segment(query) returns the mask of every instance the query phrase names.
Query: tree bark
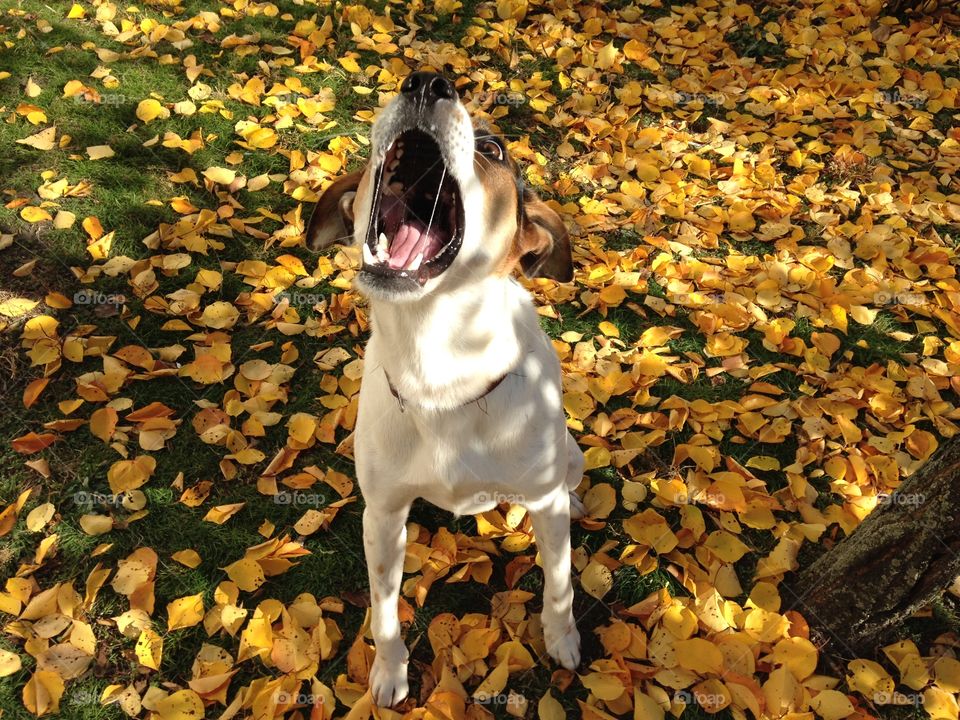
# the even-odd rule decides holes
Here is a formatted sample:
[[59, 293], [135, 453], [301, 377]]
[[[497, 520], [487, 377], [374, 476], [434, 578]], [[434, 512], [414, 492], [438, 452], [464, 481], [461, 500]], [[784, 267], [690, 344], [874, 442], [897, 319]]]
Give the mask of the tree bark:
[[893, 636], [903, 621], [938, 597], [960, 574], [960, 462], [960, 441], [948, 441], [934, 457], [900, 485], [897, 491], [876, 508], [853, 533], [803, 571], [791, 586], [795, 594], [793, 608], [800, 612], [812, 626], [833, 641], [833, 652], [840, 655], [871, 656], [885, 640]]
[[935, 12], [942, 6], [949, 6], [952, 2], [941, 2], [941, 0], [888, 0], [884, 5], [884, 12], [888, 15], [927, 14]]

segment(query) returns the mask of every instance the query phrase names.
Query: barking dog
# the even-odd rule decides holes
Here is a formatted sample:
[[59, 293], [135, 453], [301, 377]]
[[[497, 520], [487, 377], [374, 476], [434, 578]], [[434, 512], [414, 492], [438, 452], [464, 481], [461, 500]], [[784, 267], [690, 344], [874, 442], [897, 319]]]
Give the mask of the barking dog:
[[560, 217], [525, 186], [501, 139], [481, 124], [473, 124], [452, 83], [437, 74], [416, 71], [403, 82], [400, 92], [373, 125], [371, 156], [366, 168], [336, 179], [320, 197], [306, 231], [314, 250], [349, 238], [362, 247], [362, 266], [355, 283], [371, 304], [372, 332], [366, 351], [355, 437], [356, 473], [364, 499], [363, 534], [369, 577], [376, 653], [370, 676], [373, 699], [381, 708], [401, 701], [408, 694], [407, 653], [397, 616], [406, 541], [405, 523], [411, 503], [418, 497], [459, 515], [486, 512], [505, 499], [524, 506], [530, 514], [545, 576], [543, 627], [548, 654], [569, 670], [579, 665], [580, 641], [572, 611], [570, 520], [583, 514], [573, 490], [582, 479], [583, 455], [566, 428], [562, 405], [559, 361], [547, 335], [541, 330], [530, 295], [509, 275], [518, 264], [527, 276], [569, 281], [573, 275], [569, 239]]

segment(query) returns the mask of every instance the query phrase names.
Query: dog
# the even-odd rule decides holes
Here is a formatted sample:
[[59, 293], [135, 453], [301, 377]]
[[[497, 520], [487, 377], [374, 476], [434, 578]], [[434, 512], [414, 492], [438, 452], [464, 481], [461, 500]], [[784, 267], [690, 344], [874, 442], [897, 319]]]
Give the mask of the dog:
[[473, 123], [452, 82], [439, 74], [421, 71], [410, 74], [372, 126], [370, 159], [364, 168], [336, 179], [320, 196], [306, 228], [307, 243], [314, 250], [351, 240], [362, 249], [362, 265], [353, 283], [369, 300], [372, 330], [366, 349], [354, 443], [356, 474], [365, 502], [363, 534], [371, 597], [371, 628], [376, 650], [369, 677], [373, 700], [380, 708], [394, 705], [408, 696], [407, 651], [402, 637], [397, 608], [406, 546], [406, 521], [412, 502], [419, 497], [458, 515], [489, 512], [505, 497], [525, 507], [531, 518], [545, 577], [542, 623], [547, 651], [562, 667], [572, 670], [580, 663], [580, 640], [573, 615], [570, 522], [584, 513], [573, 489], [581, 482], [585, 459], [564, 421], [559, 358], [541, 327], [530, 295], [510, 274], [518, 264], [527, 277], [544, 277], [567, 283], [573, 274], [570, 240], [562, 219], [525, 184], [502, 139], [482, 123]]

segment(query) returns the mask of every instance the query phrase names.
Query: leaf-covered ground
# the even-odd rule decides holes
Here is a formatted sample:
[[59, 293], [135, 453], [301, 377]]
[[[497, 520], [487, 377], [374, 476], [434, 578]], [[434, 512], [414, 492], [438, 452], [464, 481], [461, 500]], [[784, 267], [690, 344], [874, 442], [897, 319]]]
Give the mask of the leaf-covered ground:
[[371, 119], [412, 68], [433, 67], [455, 77], [466, 104], [505, 132], [529, 182], [564, 215], [575, 239], [576, 283], [530, 285], [564, 366], [565, 410], [589, 460], [581, 490], [591, 516], [574, 528], [577, 610], [585, 647], [580, 674], [557, 670], [545, 659], [538, 621], [541, 581], [528, 521], [517, 507], [459, 520], [423, 504], [411, 517], [402, 613], [411, 650], [412, 698], [383, 718], [746, 717], [957, 719], [960, 688], [960, 587], [903, 627], [903, 641], [871, 659], [812, 643], [802, 600], [783, 580], [837, 543], [957, 430], [960, 375], [960, 291], [955, 244], [960, 216], [960, 43], [952, 14], [910, 20], [882, 16], [879, 0], [732, 2], [453, 0], [349, 4], [296, 0], [145, 0], [141, 3], [20, 1], [0, 7], [0, 268], [0, 386], [6, 409], [0, 417], [0, 714], [5, 718], [367, 718], [373, 713], [365, 684], [373, 647], [365, 635], [366, 583], [350, 442], [368, 323], [367, 306], [349, 290], [358, 259], [349, 248], [317, 256], [303, 247], [302, 227], [318, 191], [333, 177], [364, 162]]

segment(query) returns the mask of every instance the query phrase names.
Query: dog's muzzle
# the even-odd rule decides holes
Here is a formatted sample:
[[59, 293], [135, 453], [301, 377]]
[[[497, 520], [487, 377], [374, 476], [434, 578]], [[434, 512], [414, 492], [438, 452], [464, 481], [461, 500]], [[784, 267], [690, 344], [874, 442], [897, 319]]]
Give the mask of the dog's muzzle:
[[363, 272], [375, 277], [380, 286], [386, 281], [398, 289], [404, 285], [420, 288], [429, 280], [440, 275], [451, 265], [461, 247], [464, 210], [460, 187], [452, 171], [451, 138], [457, 136], [455, 125], [461, 121], [454, 109], [459, 100], [454, 84], [436, 73], [415, 72], [403, 81], [400, 94], [386, 110], [374, 129], [372, 158], [380, 160], [374, 171], [374, 186], [366, 235], [363, 245]]

